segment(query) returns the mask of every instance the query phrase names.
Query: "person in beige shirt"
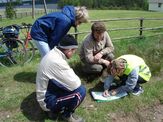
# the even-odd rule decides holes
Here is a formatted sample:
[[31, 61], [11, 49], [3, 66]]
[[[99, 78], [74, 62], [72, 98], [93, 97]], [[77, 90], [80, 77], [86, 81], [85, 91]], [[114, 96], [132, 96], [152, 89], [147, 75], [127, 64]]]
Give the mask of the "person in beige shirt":
[[112, 43], [111, 39], [106, 30], [104, 23], [100, 22], [96, 22], [92, 24], [91, 29], [92, 32], [88, 35], [86, 37], [83, 42], [81, 46], [80, 53], [80, 57], [83, 64], [83, 69], [82, 67], [83, 72], [91, 74], [98, 73], [102, 73], [103, 69], [108, 66], [109, 66], [110, 62], [110, 61], [114, 59], [114, 53], [113, 55], [114, 47]]

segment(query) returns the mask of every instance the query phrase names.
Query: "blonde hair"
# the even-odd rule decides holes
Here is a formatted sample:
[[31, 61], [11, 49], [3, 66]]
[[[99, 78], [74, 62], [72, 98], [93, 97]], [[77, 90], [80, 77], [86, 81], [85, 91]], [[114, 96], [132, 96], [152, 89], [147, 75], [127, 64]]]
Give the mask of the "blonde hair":
[[89, 16], [88, 11], [85, 6], [80, 6], [82, 7], [77, 6], [79, 7], [75, 7], [76, 15], [76, 19], [78, 20], [82, 20], [83, 23], [89, 22], [88, 21]]
[[111, 65], [113, 68], [118, 69], [124, 69], [126, 66], [126, 62], [127, 64], [126, 60], [125, 60], [121, 58], [117, 59], [112, 60]]

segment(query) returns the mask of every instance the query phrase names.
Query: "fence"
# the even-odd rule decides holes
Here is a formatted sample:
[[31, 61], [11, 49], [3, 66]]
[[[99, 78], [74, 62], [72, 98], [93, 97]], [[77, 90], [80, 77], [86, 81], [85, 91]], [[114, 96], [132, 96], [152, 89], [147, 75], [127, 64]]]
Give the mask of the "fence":
[[[29, 16], [32, 16], [32, 12], [31, 11], [28, 11], [24, 12], [16, 12], [15, 18], [21, 18]], [[45, 14], [45, 10], [41, 9], [37, 10], [35, 10], [35, 15], [38, 15]], [[48, 13], [56, 11], [58, 11], [58, 9], [48, 9]], [[0, 15], [0, 21], [1, 21], [7, 17], [4, 15]]]
[[[124, 39], [129, 38], [134, 38], [146, 36], [147, 35], [142, 34], [144, 33], [144, 31], [154, 30], [163, 29], [163, 18], [117, 18], [113, 19], [106, 19], [96, 20], [92, 20], [90, 21], [91, 23], [99, 21], [102, 22], [112, 22], [119, 21], [117, 22], [124, 21], [128, 21], [126, 22], [133, 21], [139, 21], [139, 26], [137, 27], [133, 27], [117, 28], [108, 29], [106, 30], [110, 32], [117, 31], [132, 30], [138, 30], [139, 34], [137, 35], [130, 36], [111, 38], [114, 40]], [[160, 26], [158, 27], [144, 27], [144, 22], [147, 21], [152, 21], [150, 20], [160, 21], [162, 22]], [[78, 38], [78, 36], [82, 34], [87, 34], [91, 32], [89, 31], [85, 31], [81, 32], [76, 29], [75, 28], [75, 32], [73, 33], [69, 33], [76, 36], [75, 37], [77, 40]], [[22, 13], [17, 13], [16, 17], [19, 18], [26, 16], [31, 16], [32, 14], [32, 12], [26, 12]], [[38, 10], [40, 11], [36, 11], [35, 14], [43, 14], [44, 12], [44, 10]], [[150, 36], [158, 35], [159, 34], [163, 34], [163, 30], [162, 32], [153, 34], [150, 34]], [[56, 10], [49, 10], [49, 12], [52, 12], [57, 10], [58, 12], [57, 8]], [[2, 20], [2, 16], [0, 16], [0, 20]]]
[[[144, 26], [144, 21], [145, 21], [149, 20], [148, 21], [152, 20], [161, 21], [163, 20], [163, 18], [117, 18], [113, 19], [107, 19], [95, 20], [91, 20], [91, 23], [99, 21], [97, 22], [103, 22], [118, 21], [128, 21], [135, 20], [133, 21], [138, 20], [139, 22], [139, 26], [137, 27], [119, 28], [107, 29], [107, 31], [118, 31], [123, 30], [121, 31], [126, 30], [138, 30], [139, 32], [139, 34], [138, 35], [130, 36], [115, 38], [112, 39], [115, 40], [130, 38], [135, 38], [140, 37], [140, 38], [146, 35], [143, 35], [143, 32], [145, 31], [154, 30], [163, 29], [163, 23], [158, 27], [150, 27], [152, 28], [148, 27], [149, 28], [145, 27]], [[75, 38], [78, 39], [78, 35], [83, 34], [90, 33], [90, 31], [86, 31], [80, 32], [76, 29], [75, 28], [75, 33], [70, 33], [70, 34], [75, 35]], [[159, 35], [157, 34], [163, 34], [163, 30], [162, 33], [156, 33], [152, 35], [149, 36]]]

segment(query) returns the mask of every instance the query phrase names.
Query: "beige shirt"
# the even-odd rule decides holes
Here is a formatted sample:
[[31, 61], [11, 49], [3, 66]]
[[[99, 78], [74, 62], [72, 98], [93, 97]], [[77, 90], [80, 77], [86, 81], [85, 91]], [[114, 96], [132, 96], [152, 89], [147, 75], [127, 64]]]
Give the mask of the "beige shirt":
[[95, 55], [100, 52], [102, 51], [103, 55], [105, 55], [109, 53], [114, 51], [114, 47], [112, 43], [111, 39], [107, 32], [104, 32], [104, 36], [103, 40], [102, 40], [99, 42], [97, 42], [93, 39], [92, 34], [91, 32], [84, 40], [81, 46], [80, 55], [81, 60], [88, 63], [94, 63], [94, 55]]

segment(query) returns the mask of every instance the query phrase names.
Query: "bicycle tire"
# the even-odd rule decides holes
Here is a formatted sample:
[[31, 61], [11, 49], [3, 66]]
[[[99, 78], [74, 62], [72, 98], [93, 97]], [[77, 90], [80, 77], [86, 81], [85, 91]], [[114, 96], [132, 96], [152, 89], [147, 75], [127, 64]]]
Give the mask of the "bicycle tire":
[[20, 40], [14, 40], [16, 44], [16, 47], [12, 47], [11, 45], [8, 45], [9, 40], [5, 39], [4, 38], [0, 44], [0, 65], [4, 67], [8, 67], [14, 65], [20, 65], [24, 64], [26, 57], [26, 52], [25, 48], [23, 44]]
[[0, 65], [4, 67], [7, 67], [12, 65], [10, 64], [14, 64], [14, 63], [10, 57], [10, 53], [8, 48], [5, 43], [5, 40], [2, 40], [0, 43]]
[[27, 63], [31, 62], [31, 61], [33, 58], [35, 54], [35, 47], [33, 43], [32, 44], [31, 39], [26, 46], [25, 44], [25, 47], [27, 55], [26, 58], [27, 56], [27, 60], [24, 62]]
[[12, 48], [11, 50], [12, 50], [11, 58], [13, 62], [14, 60], [14, 64], [21, 65], [23, 65], [24, 64], [26, 60], [26, 54], [27, 56], [26, 51], [26, 50], [24, 45], [22, 41], [20, 40], [16, 40], [16, 41], [18, 45], [16, 48]]

